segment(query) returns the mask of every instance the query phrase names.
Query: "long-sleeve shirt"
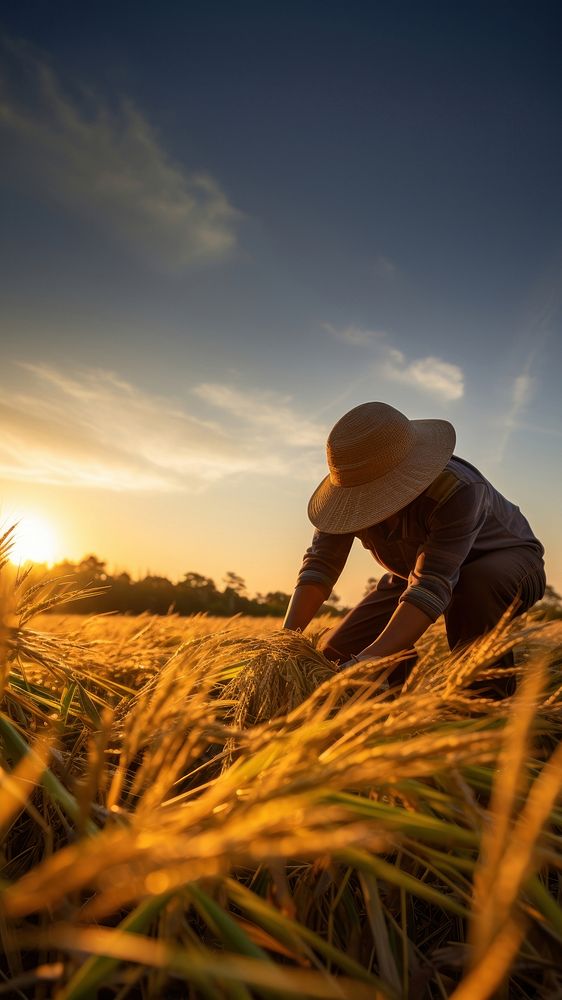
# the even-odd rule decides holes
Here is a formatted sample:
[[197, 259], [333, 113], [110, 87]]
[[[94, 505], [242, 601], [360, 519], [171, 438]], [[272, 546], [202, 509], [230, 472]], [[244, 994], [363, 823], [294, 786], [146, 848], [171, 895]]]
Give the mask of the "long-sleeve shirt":
[[397, 516], [359, 531], [345, 534], [332, 534], [316, 530], [311, 545], [305, 554], [296, 585], [313, 583], [322, 587], [328, 596], [342, 571], [356, 536], [377, 561], [393, 575], [406, 581], [400, 599], [414, 604], [434, 621], [447, 608], [463, 564], [491, 551], [512, 547], [528, 547], [540, 561], [545, 552], [519, 508], [501, 495], [479, 471], [463, 459], [453, 455], [446, 467], [425, 491], [399, 512]]

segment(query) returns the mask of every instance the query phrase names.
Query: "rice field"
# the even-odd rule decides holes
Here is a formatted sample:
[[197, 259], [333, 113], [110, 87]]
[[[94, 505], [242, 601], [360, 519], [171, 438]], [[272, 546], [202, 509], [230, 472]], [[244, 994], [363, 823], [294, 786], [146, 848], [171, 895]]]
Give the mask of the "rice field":
[[[63, 616], [69, 585], [40, 586], [27, 592], [23, 583], [2, 593], [1, 665], [0, 902], [0, 996], [68, 1000], [91, 998], [344, 998], [348, 1000], [547, 998], [562, 996], [562, 748], [562, 623], [532, 616], [505, 623], [460, 657], [449, 654], [439, 625], [420, 642], [418, 663], [403, 689], [393, 684], [391, 659], [338, 672], [315, 647], [328, 619], [315, 621], [306, 636], [281, 631], [278, 619]], [[516, 695], [501, 701], [488, 696], [496, 659], [511, 648], [515, 652]]]

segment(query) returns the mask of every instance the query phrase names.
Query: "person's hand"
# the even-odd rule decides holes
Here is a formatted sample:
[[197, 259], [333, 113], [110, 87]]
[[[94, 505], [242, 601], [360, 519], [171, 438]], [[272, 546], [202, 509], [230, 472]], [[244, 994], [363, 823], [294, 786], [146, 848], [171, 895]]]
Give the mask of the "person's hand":
[[339, 665], [339, 669], [342, 670], [347, 668], [352, 667], [357, 664], [362, 662], [366, 662], [373, 663], [383, 658], [381, 656], [373, 655], [358, 654], [357, 656], [353, 656], [347, 661]]

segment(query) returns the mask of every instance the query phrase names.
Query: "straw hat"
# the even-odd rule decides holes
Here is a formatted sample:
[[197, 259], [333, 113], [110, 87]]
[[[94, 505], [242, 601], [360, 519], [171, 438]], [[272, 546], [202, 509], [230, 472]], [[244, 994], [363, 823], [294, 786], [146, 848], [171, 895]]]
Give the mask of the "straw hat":
[[401, 509], [422, 493], [445, 467], [453, 452], [456, 438], [454, 428], [448, 421], [436, 419], [410, 420], [392, 406], [377, 401], [359, 405], [344, 415], [331, 430], [327, 442], [327, 457], [330, 473], [320, 484], [309, 501], [308, 516], [316, 527], [329, 533], [341, 534], [360, 530], [384, 520]]

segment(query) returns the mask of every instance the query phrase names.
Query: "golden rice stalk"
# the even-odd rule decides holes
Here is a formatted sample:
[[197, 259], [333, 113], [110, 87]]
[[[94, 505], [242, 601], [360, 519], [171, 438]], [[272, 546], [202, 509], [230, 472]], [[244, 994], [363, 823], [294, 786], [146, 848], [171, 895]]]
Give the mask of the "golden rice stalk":
[[500, 930], [486, 949], [481, 952], [478, 962], [464, 978], [460, 984], [451, 995], [450, 1000], [485, 1000], [496, 995], [496, 991], [500, 988], [524, 940], [526, 925], [522, 920], [511, 919], [502, 926]]
[[253, 656], [248, 657], [248, 650], [244, 650], [247, 660], [244, 669], [237, 673], [223, 690], [223, 698], [233, 704], [229, 714], [235, 726], [242, 730], [281, 716], [286, 716], [309, 697], [324, 682], [332, 678], [336, 672], [334, 665], [312, 646], [309, 640], [300, 634], [281, 630], [273, 634], [269, 640], [254, 644]]
[[[170, 782], [205, 741], [210, 688], [215, 678], [207, 663], [209, 650], [217, 652], [216, 643], [198, 643], [188, 667], [184, 649], [134, 702], [130, 726], [125, 718], [125, 763], [152, 733], [158, 744], [150, 747], [143, 781], [135, 784], [136, 794], [127, 811], [116, 812], [114, 822], [88, 845], [73, 845], [58, 852], [3, 894], [8, 913], [23, 914], [39, 904], [54, 906], [75, 890], [95, 888], [100, 894], [98, 912], [118, 900], [127, 902], [182, 885], [182, 881], [225, 872], [229, 864], [257, 864], [271, 856], [289, 858], [293, 852], [311, 859], [332, 845], [333, 850], [374, 838], [386, 846], [387, 834], [372, 824], [357, 823], [353, 809], [327, 807], [326, 790], [387, 788], [415, 778], [434, 776], [464, 762], [483, 763], [494, 760], [499, 746], [500, 732], [471, 726], [439, 729], [442, 698], [431, 695], [419, 696], [412, 718], [398, 700], [385, 707], [371, 705], [368, 698], [333, 712], [328, 689], [332, 682], [340, 692], [341, 676], [335, 675], [325, 683], [326, 699], [319, 703], [313, 694], [313, 712], [303, 701], [292, 714], [238, 733], [235, 738], [245, 745], [244, 755], [194, 797], [169, 803]], [[240, 657], [241, 646], [227, 642], [228, 655]], [[293, 723], [298, 712], [306, 723], [298, 727]], [[186, 748], [182, 758], [181, 740]]]
[[42, 775], [48, 763], [52, 741], [42, 739], [35, 742], [34, 753], [28, 753], [20, 759], [14, 770], [10, 773], [0, 766], [0, 843], [2, 842], [14, 820], [23, 808], [28, 808], [36, 822], [46, 830], [47, 825], [41, 816], [29, 801], [34, 790], [38, 785]]
[[331, 977], [322, 972], [277, 965], [255, 958], [232, 954], [222, 954], [219, 962], [216, 953], [205, 949], [180, 949], [143, 935], [118, 932], [100, 927], [83, 929], [63, 924], [53, 926], [42, 937], [48, 947], [113, 957], [119, 960], [153, 966], [165, 970], [171, 975], [202, 987], [211, 982], [244, 983], [260, 991], [276, 991], [282, 996], [308, 997], [326, 1000], [388, 1000], [388, 996], [359, 981], [345, 977]]

